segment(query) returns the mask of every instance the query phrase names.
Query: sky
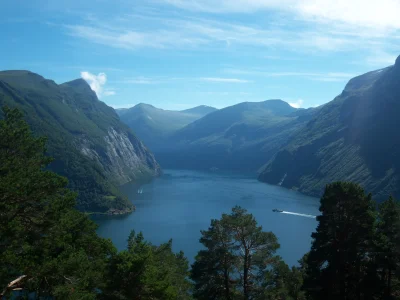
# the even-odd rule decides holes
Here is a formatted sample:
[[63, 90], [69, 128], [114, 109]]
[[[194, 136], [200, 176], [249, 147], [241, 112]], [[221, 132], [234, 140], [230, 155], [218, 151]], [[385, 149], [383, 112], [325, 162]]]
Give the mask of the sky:
[[280, 98], [295, 107], [309, 108], [324, 104], [340, 94], [348, 80], [358, 75], [392, 65], [400, 52], [400, 0], [139, 0], [0, 0], [0, 70], [23, 69], [37, 73], [60, 84], [78, 78], [86, 79], [101, 101], [115, 108], [131, 107], [139, 103], [147, 103], [163, 109], [180, 110], [200, 105], [207, 105], [220, 108], [247, 101], [261, 101]]

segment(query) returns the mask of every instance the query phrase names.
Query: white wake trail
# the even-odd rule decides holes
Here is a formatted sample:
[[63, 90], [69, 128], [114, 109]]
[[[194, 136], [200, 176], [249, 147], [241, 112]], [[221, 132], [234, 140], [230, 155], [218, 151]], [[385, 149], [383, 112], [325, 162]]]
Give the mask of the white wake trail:
[[316, 216], [312, 215], [303, 214], [292, 212], [284, 211], [280, 213], [285, 214], [287, 214], [300, 216], [310, 218], [316, 218]]

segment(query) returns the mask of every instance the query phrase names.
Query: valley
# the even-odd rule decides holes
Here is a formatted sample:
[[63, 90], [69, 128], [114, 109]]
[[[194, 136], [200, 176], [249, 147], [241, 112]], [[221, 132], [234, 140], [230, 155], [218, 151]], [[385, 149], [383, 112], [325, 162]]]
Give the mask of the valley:
[[139, 137], [149, 144], [161, 166], [165, 168], [204, 170], [221, 170], [253, 173], [260, 181], [278, 185], [310, 195], [320, 197], [327, 183], [342, 180], [346, 180], [358, 183], [380, 199], [384, 199], [390, 195], [399, 196], [400, 176], [400, 158], [397, 114], [400, 110], [398, 98], [400, 82], [400, 58], [394, 66], [364, 74], [350, 80], [340, 95], [330, 102], [319, 107], [306, 109], [294, 108], [282, 100], [269, 100], [261, 102], [245, 102], [218, 110], [210, 110], [202, 116], [198, 115], [191, 120], [186, 114], [178, 111], [165, 111], [141, 104], [123, 112], [121, 118]]

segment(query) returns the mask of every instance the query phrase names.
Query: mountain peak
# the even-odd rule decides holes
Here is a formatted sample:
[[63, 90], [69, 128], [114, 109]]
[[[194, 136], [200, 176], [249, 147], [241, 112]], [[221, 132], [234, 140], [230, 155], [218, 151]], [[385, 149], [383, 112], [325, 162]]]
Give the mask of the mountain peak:
[[84, 93], [95, 94], [95, 93], [91, 88], [90, 86], [84, 79], [80, 78], [61, 84], [64, 86], [67, 86], [72, 88], [77, 91], [83, 92]]
[[395, 62], [395, 66], [396, 68], [400, 68], [400, 55], [399, 55], [396, 60]]
[[78, 78], [80, 79], [76, 79], [65, 83], [63, 84], [66, 85], [74, 87], [88, 87], [90, 88], [89, 84], [83, 79], [82, 78]]
[[216, 111], [217, 109], [213, 107], [205, 105], [201, 105], [188, 109], [180, 111], [186, 113], [198, 114], [203, 116], [212, 112]]

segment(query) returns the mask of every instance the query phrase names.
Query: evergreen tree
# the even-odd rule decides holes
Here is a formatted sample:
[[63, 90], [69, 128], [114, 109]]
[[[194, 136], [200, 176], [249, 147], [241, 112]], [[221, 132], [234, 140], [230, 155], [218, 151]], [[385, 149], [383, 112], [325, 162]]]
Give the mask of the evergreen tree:
[[110, 267], [107, 274], [108, 281], [107, 286], [102, 295], [104, 299], [158, 299], [162, 300], [173, 299], [190, 299], [190, 290], [191, 286], [187, 279], [188, 275], [188, 262], [182, 252], [175, 254], [172, 251], [172, 240], [159, 246], [155, 246], [145, 241], [142, 233], [136, 234], [132, 231], [128, 240], [128, 249], [117, 254], [112, 257]]
[[367, 299], [371, 296], [370, 291], [366, 290], [363, 282], [368, 268], [369, 255], [372, 249], [375, 217], [374, 212], [374, 206], [370, 195], [365, 195], [364, 190], [358, 185], [351, 183], [337, 182], [327, 186], [321, 201], [320, 209], [321, 215], [317, 217], [318, 225], [316, 231], [312, 234], [313, 242], [307, 261], [307, 277], [304, 285], [311, 299]]
[[[46, 139], [34, 137], [19, 111], [3, 108], [4, 119], [0, 121], [0, 285], [5, 288], [10, 282], [18, 279], [18, 284], [27, 292], [34, 292], [36, 297], [50, 295], [60, 298], [96, 298], [97, 289], [102, 287], [104, 270], [107, 262], [107, 258], [114, 250], [110, 242], [99, 238], [95, 233], [96, 225], [83, 215], [74, 209], [76, 195], [66, 188], [67, 183], [66, 179], [52, 172], [45, 170], [52, 158], [45, 156], [45, 145]], [[6, 293], [10, 291], [5, 289]]]
[[294, 267], [294, 266], [290, 269], [287, 264], [283, 261], [279, 259], [275, 262], [270, 270], [266, 274], [266, 279], [263, 285], [263, 294], [257, 299], [266, 299], [275, 300], [279, 299], [292, 300], [305, 300], [305, 294], [302, 288], [303, 280], [304, 276], [304, 272], [302, 267]]
[[239, 281], [233, 277], [235, 272], [234, 267], [238, 261], [237, 257], [231, 251], [233, 244], [230, 228], [222, 225], [220, 220], [212, 220], [210, 228], [206, 231], [201, 231], [202, 236], [200, 240], [207, 250], [201, 250], [196, 257], [195, 263], [193, 264], [191, 277], [195, 282], [195, 291], [194, 296], [198, 299], [232, 299], [235, 292], [235, 283]]
[[270, 266], [277, 260], [275, 253], [279, 246], [277, 239], [273, 233], [262, 231], [262, 227], [258, 226], [254, 217], [241, 207], [234, 207], [230, 215], [223, 214], [221, 220], [213, 220], [208, 231], [202, 231], [202, 237], [200, 240], [206, 248], [206, 250], [200, 251], [192, 268], [191, 278], [195, 283], [195, 295], [200, 299], [235, 299], [240, 296], [243, 299], [255, 299], [261, 296], [263, 292], [263, 283]]
[[377, 246], [376, 251], [376, 262], [378, 267], [383, 289], [383, 297], [386, 299], [394, 299], [394, 294], [400, 294], [400, 285], [399, 278], [395, 278], [395, 270], [399, 267], [400, 259], [400, 253], [399, 249], [400, 241], [400, 205], [391, 196], [389, 199], [380, 204], [379, 208], [376, 235]]

